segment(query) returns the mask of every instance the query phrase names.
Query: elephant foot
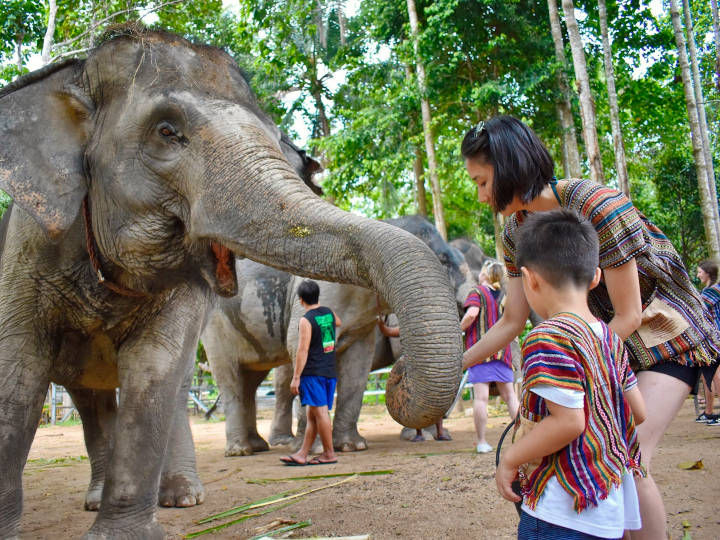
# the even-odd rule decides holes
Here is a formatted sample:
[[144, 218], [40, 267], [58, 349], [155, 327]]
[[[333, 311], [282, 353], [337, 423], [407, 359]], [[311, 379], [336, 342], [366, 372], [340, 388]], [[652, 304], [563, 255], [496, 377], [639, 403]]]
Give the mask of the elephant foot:
[[91, 482], [85, 497], [84, 508], [87, 511], [99, 511], [102, 496], [103, 482]]
[[275, 446], [285, 445], [289, 445], [293, 443], [295, 439], [292, 433], [271, 433], [269, 440], [270, 445]]
[[254, 451], [252, 446], [249, 441], [226, 441], [225, 457], [244, 456], [248, 456], [253, 455]]
[[172, 475], [162, 475], [158, 500], [160, 505], [164, 507], [177, 507], [184, 508], [202, 504], [204, 500], [204, 489], [199, 479], [195, 473], [176, 473]]
[[128, 523], [121, 527], [115, 524], [109, 524], [104, 520], [97, 520], [88, 532], [83, 536], [83, 540], [165, 540], [166, 534], [164, 529], [153, 516], [152, 521], [146, 524]]
[[357, 432], [338, 435], [334, 433], [333, 440], [334, 449], [343, 452], [363, 451], [368, 449], [367, 440], [361, 436]]
[[255, 452], [263, 452], [269, 450], [269, 445], [258, 433], [249, 435], [249, 439], [250, 445], [254, 453]]

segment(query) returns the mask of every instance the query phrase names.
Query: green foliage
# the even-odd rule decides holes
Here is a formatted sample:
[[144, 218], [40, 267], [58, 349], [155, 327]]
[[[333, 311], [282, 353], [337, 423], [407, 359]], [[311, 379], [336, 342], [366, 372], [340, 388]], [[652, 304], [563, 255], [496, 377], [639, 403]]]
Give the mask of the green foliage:
[[694, 275], [693, 270], [699, 261], [707, 257], [706, 246], [694, 163], [689, 149], [687, 145], [679, 147], [671, 147], [657, 157], [649, 167], [649, 176], [650, 184], [637, 182], [633, 186], [633, 197], [635, 204], [643, 209], [645, 213], [669, 238], [680, 255], [690, 274]]
[[3, 218], [2, 217], [12, 201], [12, 200], [4, 191], [0, 190], [0, 218]]

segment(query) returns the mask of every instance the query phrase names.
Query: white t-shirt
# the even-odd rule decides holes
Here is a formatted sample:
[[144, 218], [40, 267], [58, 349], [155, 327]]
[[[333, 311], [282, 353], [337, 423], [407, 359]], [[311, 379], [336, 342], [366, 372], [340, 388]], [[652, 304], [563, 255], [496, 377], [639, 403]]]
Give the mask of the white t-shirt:
[[[534, 517], [543, 521], [603, 538], [621, 538], [625, 530], [641, 529], [641, 520], [635, 483], [632, 473], [625, 473], [621, 486], [612, 488], [606, 499], [600, 500], [598, 506], [589, 506], [580, 513], [574, 512], [574, 498], [564, 490], [555, 475], [549, 479], [533, 511], [523, 502], [522, 510]], [[559, 388], [548, 384], [535, 386], [532, 391], [544, 399], [568, 408], [584, 408], [584, 392]], [[591, 323], [590, 325], [595, 333], [602, 338], [602, 327], [600, 323]]]

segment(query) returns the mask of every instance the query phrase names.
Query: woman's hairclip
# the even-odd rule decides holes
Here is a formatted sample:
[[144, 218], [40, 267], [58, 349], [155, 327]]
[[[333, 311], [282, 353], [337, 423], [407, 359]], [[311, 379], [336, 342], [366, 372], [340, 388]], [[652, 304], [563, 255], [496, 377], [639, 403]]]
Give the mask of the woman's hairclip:
[[485, 122], [481, 120], [481, 121], [477, 123], [474, 127], [474, 135], [475, 137], [479, 137], [484, 129], [485, 129]]

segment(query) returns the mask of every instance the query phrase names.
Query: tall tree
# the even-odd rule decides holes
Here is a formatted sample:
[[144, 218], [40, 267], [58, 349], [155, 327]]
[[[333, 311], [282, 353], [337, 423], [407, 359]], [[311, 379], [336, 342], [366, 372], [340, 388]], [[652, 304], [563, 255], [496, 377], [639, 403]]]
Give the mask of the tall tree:
[[556, 72], [557, 85], [560, 95], [556, 105], [563, 138], [563, 160], [565, 176], [569, 178], [580, 178], [582, 173], [576, 133], [572, 110], [572, 101], [571, 92], [566, 73], [568, 68], [557, 5], [557, 0], [547, 0], [551, 31], [555, 49], [555, 56], [559, 66]]
[[594, 100], [591, 92], [584, 50], [577, 22], [575, 17], [573, 0], [562, 0], [562, 5], [571, 48], [575, 73], [578, 89], [585, 145], [589, 163], [591, 179], [598, 183], [605, 183], [596, 125]]
[[[692, 15], [689, 4], [689, 0], [683, 0], [683, 8], [685, 23], [685, 30], [689, 53], [689, 62], [692, 76], [695, 101], [698, 113], [699, 130], [705, 156], [706, 170], [708, 188], [714, 208], [714, 216], [717, 218], [718, 214], [718, 206], [716, 185], [712, 155], [709, 137], [709, 133], [701, 80], [698, 64], [699, 64], [694, 34], [694, 26], [692, 20]], [[715, 223], [719, 241], [720, 241], [720, 219], [715, 219]]]
[[55, 31], [55, 26], [57, 10], [57, 4], [56, 0], [49, 0], [48, 13], [48, 19], [47, 26], [44, 37], [41, 55], [42, 64], [45, 65], [49, 63], [51, 58], [51, 51], [53, 43], [53, 38]]
[[630, 192], [623, 137], [620, 122], [618, 101], [615, 83], [615, 77], [613, 65], [613, 56], [609, 36], [607, 17], [607, 10], [605, 0], [598, 0], [598, 6], [599, 18], [603, 48], [603, 55], [607, 89], [613, 139], [617, 179], [620, 190], [629, 196]]
[[715, 61], [716, 87], [720, 92], [720, 16], [718, 13], [718, 0], [711, 0], [711, 4], [713, 24], [715, 48]]
[[690, 125], [691, 138], [697, 175], [704, 226], [711, 256], [715, 258], [720, 257], [720, 244], [717, 232], [717, 226], [718, 218], [714, 209], [713, 200], [715, 194], [710, 192], [707, 180], [707, 166], [703, 146], [697, 107], [688, 61], [685, 41], [677, 0], [670, 0], [670, 12], [678, 54], [678, 58], [683, 84], [687, 113]]
[[432, 117], [427, 92], [426, 77], [424, 63], [420, 55], [419, 46], [419, 28], [415, 0], [407, 0], [407, 6], [415, 57], [415, 69], [419, 91], [421, 95], [421, 108], [425, 147], [428, 163], [428, 170], [431, 182], [433, 205], [433, 212], [436, 228], [442, 237], [447, 240], [447, 232], [441, 196], [441, 188], [439, 180], [437, 162], [435, 152], [435, 144], [432, 129]]

